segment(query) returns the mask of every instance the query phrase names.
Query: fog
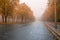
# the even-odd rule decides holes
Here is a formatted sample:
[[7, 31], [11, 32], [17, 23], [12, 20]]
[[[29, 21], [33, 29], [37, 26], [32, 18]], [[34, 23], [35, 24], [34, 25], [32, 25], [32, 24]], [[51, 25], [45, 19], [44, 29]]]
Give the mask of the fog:
[[20, 3], [26, 3], [31, 9], [32, 10], [35, 17], [41, 17], [45, 10], [48, 4], [48, 0], [20, 0]]

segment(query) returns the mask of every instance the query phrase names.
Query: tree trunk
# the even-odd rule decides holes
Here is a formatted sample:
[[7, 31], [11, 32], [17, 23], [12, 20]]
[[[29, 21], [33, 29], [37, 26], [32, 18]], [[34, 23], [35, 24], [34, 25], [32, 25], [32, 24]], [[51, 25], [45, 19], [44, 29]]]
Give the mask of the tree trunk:
[[2, 22], [4, 22], [4, 16], [2, 16]]
[[23, 15], [22, 18], [21, 17], [22, 20], [22, 24], [23, 22]]
[[5, 16], [5, 23], [7, 23], [7, 16]]
[[15, 18], [15, 22], [17, 22], [17, 15]]

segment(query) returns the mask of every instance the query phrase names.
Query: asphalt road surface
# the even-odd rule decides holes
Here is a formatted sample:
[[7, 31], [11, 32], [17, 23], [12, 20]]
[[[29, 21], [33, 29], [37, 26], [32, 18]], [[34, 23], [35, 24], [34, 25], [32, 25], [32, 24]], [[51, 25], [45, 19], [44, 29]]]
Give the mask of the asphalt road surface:
[[54, 36], [50, 34], [50, 33], [43, 22], [41, 22], [37, 21], [32, 23], [26, 24], [20, 24], [22, 25], [18, 24], [13, 24], [15, 25], [12, 24], [0, 25], [0, 40], [55, 40]]

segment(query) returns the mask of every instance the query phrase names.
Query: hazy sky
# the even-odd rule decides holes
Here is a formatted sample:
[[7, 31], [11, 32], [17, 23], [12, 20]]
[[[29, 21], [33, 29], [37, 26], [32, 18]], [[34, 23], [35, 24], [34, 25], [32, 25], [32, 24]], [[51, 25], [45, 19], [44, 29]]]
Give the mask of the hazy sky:
[[43, 13], [47, 5], [48, 1], [49, 0], [20, 0], [20, 4], [21, 3], [25, 2], [32, 10], [34, 14], [35, 17], [40, 17]]

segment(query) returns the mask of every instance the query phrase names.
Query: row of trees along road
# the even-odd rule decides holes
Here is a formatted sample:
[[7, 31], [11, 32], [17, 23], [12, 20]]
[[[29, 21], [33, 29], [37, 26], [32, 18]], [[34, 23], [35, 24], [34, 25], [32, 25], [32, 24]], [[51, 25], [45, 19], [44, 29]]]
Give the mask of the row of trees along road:
[[[12, 20], [12, 21], [17, 22], [19, 20], [21, 20], [22, 23], [25, 19], [26, 22], [26, 20], [33, 21], [34, 19], [33, 13], [31, 9], [24, 3], [20, 4], [19, 1], [15, 0], [0, 0], [0, 14], [2, 17], [2, 21], [6, 23], [7, 22], [8, 22], [10, 16]], [[7, 19], [8, 19], [8, 20], [7, 21]]]
[[[54, 0], [49, 0], [49, 3], [42, 17], [42, 20], [47, 21], [54, 21], [55, 17], [54, 10]], [[56, 14], [57, 17], [57, 21], [60, 22], [60, 0], [56, 0], [56, 9], [57, 13], [56, 11], [57, 15]]]

